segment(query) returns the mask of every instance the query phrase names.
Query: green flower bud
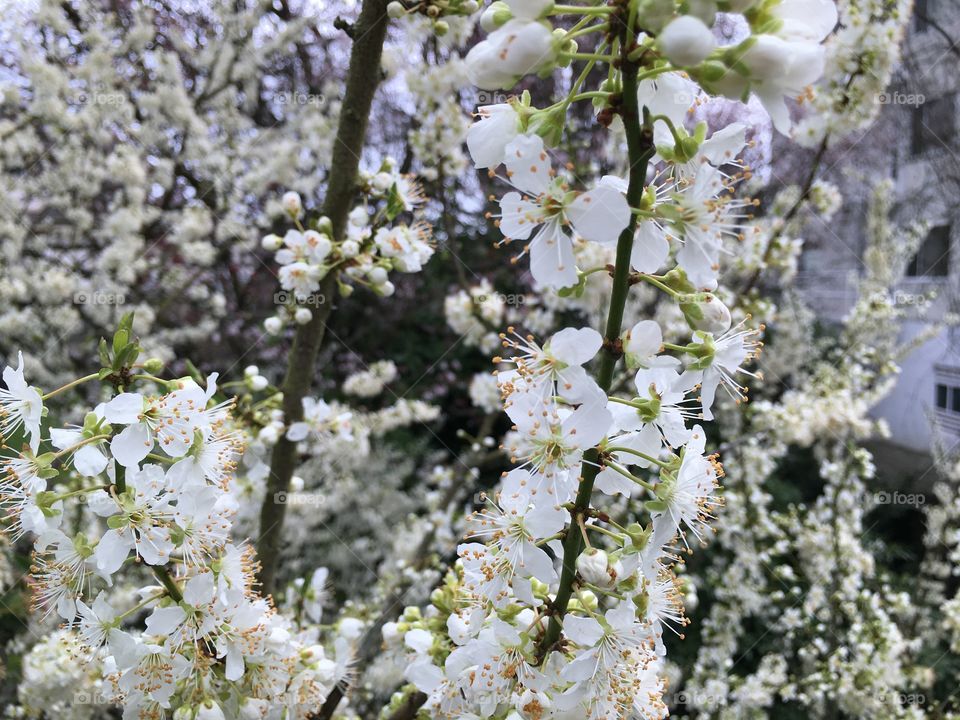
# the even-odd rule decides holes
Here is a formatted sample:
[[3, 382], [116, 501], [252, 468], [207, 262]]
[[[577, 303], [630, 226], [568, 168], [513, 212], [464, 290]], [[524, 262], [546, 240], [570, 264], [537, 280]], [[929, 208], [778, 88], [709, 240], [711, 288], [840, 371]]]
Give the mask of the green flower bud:
[[143, 367], [145, 371], [151, 374], [156, 374], [162, 371], [164, 364], [162, 360], [158, 358], [150, 358], [143, 363]]

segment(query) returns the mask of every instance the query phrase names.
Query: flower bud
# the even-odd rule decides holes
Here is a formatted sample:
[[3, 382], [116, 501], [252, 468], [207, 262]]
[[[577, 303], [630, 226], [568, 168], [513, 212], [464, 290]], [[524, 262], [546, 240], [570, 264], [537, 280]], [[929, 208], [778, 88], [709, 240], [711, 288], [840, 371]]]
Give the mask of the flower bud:
[[280, 318], [275, 316], [271, 316], [264, 321], [264, 327], [267, 333], [273, 335], [278, 335], [282, 329], [283, 324]]
[[515, 17], [526, 19], [538, 19], [546, 16], [554, 7], [554, 0], [511, 0], [509, 6]]
[[303, 490], [304, 486], [304, 481], [302, 477], [295, 475], [291, 477], [290, 484], [290, 490], [294, 492], [299, 492]]
[[354, 640], [360, 637], [363, 632], [364, 627], [364, 623], [357, 618], [352, 618], [348, 617], [341, 620], [338, 627], [339, 635], [349, 640]]
[[726, 65], [721, 62], [715, 61], [709, 61], [701, 64], [697, 69], [696, 74], [696, 79], [703, 82], [714, 83], [722, 80], [731, 71]]
[[508, 21], [513, 17], [509, 7], [506, 3], [498, 0], [490, 5], [481, 15], [480, 20], [480, 25], [485, 32], [490, 33]]
[[401, 639], [398, 623], [394, 622], [387, 622], [382, 627], [381, 632], [384, 644], [389, 646], [396, 645]]
[[279, 430], [273, 425], [266, 425], [258, 432], [258, 439], [266, 445], [271, 446], [275, 445], [279, 438]]
[[345, 240], [340, 247], [340, 251], [343, 256], [347, 258], [352, 258], [357, 256], [360, 251], [360, 246], [358, 242], [354, 240]]
[[142, 364], [145, 371], [151, 374], [156, 374], [163, 370], [164, 364], [162, 360], [158, 358], [149, 358]]
[[317, 230], [323, 234], [332, 237], [333, 235], [333, 229], [332, 222], [328, 216], [321, 216], [317, 221]]
[[300, 195], [293, 191], [287, 191], [282, 198], [282, 204], [284, 211], [288, 213], [292, 218], [296, 219], [300, 217], [303, 210], [302, 201]]
[[475, 12], [479, 9], [479, 3], [475, 0], [466, 0], [461, 7], [462, 12], [466, 14], [471, 14]]
[[667, 25], [657, 39], [660, 49], [674, 65], [681, 67], [696, 65], [705, 59], [715, 47], [715, 40], [709, 28], [699, 19], [692, 16], [686, 15], [677, 18]]
[[256, 391], [260, 391], [265, 389], [268, 387], [269, 383], [268, 379], [261, 375], [257, 375], [249, 378], [249, 384], [252, 390]]
[[442, 20], [437, 20], [433, 25], [433, 31], [438, 37], [442, 37], [449, 32], [449, 23]]
[[382, 285], [388, 281], [388, 273], [386, 269], [381, 266], [376, 266], [370, 270], [367, 277], [374, 285]]
[[283, 243], [283, 239], [279, 236], [275, 234], [268, 234], [261, 239], [261, 246], [266, 250], [272, 252], [279, 250]]
[[379, 172], [373, 178], [371, 184], [375, 190], [381, 193], [386, 192], [393, 184], [394, 180], [391, 174], [384, 172]]
[[312, 311], [308, 308], [300, 307], [295, 310], [294, 319], [298, 325], [304, 325], [310, 322], [312, 318]]
[[402, 3], [401, 3], [394, 0], [387, 5], [387, 12], [389, 17], [393, 19], [400, 19], [405, 13], [405, 9]]
[[610, 575], [608, 573], [608, 556], [604, 551], [594, 548], [588, 548], [582, 553], [577, 560], [576, 567], [578, 572], [583, 578], [587, 582], [600, 587], [608, 587], [612, 584]]
[[392, 282], [387, 281], [378, 286], [379, 294], [384, 297], [389, 297], [393, 295], [395, 291], [395, 287]]
[[721, 334], [727, 331], [731, 325], [731, 315], [729, 309], [713, 293], [697, 293], [680, 302], [680, 307], [688, 323], [692, 329], [717, 334]]
[[259, 368], [255, 365], [249, 365], [244, 370], [244, 377], [252, 377], [260, 374]]
[[366, 208], [362, 206], [358, 206], [351, 211], [348, 216], [348, 221], [353, 225], [357, 227], [363, 227], [367, 225], [369, 221], [369, 214]]

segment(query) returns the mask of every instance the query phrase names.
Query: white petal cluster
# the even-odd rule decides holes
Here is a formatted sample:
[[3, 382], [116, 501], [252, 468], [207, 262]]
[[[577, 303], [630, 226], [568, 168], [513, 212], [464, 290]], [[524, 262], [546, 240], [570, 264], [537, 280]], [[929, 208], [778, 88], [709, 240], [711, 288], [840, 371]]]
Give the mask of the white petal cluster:
[[[290, 622], [275, 612], [253, 587], [253, 551], [232, 543], [230, 532], [237, 504], [229, 489], [242, 447], [239, 434], [232, 430], [231, 401], [216, 402], [217, 374], [209, 375], [203, 387], [191, 379], [168, 382], [162, 393], [122, 391], [84, 415], [84, 425], [73, 428], [36, 427], [38, 434], [48, 432], [58, 450], [37, 455], [26, 445], [21, 453], [3, 458], [4, 479], [0, 486], [0, 501], [11, 518], [13, 534], [31, 533], [34, 538], [33, 593], [35, 605], [67, 622], [77, 633], [52, 637], [51, 643], [76, 643], [77, 651], [98, 662], [70, 665], [43, 678], [54, 692], [64, 671], [76, 675], [71, 692], [91, 692], [91, 706], [122, 702], [127, 717], [151, 717], [158, 709], [193, 705], [222, 715], [223, 708], [251, 702], [280, 716], [307, 717], [305, 698], [320, 705], [336, 680], [335, 663], [325, 658], [322, 647], [305, 645]], [[111, 590], [137, 564], [154, 573], [158, 582], [138, 589], [139, 601], [130, 601]], [[86, 531], [69, 535], [66, 519], [79, 501], [98, 519]], [[36, 704], [29, 681], [20, 700], [29, 708]], [[135, 610], [146, 614], [142, 628], [130, 623]], [[110, 685], [98, 681], [98, 667], [115, 681]], [[7, 368], [6, 376], [23, 379], [23, 366], [16, 371]], [[33, 661], [41, 664], [44, 650], [36, 648]], [[60, 701], [47, 695], [47, 710]]]

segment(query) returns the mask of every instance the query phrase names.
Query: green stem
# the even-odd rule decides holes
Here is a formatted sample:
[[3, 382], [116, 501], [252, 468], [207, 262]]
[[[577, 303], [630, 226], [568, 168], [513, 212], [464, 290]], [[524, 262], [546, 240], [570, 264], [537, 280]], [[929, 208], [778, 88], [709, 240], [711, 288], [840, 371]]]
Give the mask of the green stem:
[[595, 524], [590, 524], [585, 527], [589, 530], [595, 531], [605, 535], [613, 539], [619, 543], [623, 540], [622, 536], [607, 529], [599, 525]]
[[561, 53], [562, 58], [577, 60], [593, 60], [606, 62], [608, 63], [613, 62], [613, 58], [611, 56], [597, 53], [579, 52], [573, 53]]
[[607, 399], [611, 402], [613, 402], [634, 408], [638, 410], [643, 410], [646, 408], [639, 403], [619, 397], [611, 396]]
[[73, 445], [58, 451], [54, 457], [59, 459], [59, 458], [71, 453], [87, 445], [111, 438], [110, 435], [102, 434], [83, 439]]
[[574, 39], [579, 37], [597, 32], [607, 31], [608, 25], [605, 21], [604, 23], [599, 23], [595, 25], [585, 27], [571, 32], [564, 36], [566, 40]]
[[[628, 24], [621, 47], [623, 88], [623, 100], [622, 115], [626, 132], [630, 167], [626, 200], [631, 207], [639, 206], [645, 185], [647, 166], [655, 151], [650, 128], [642, 119], [637, 96], [638, 66], [626, 58], [635, 39], [633, 28]], [[636, 216], [631, 213], [628, 223], [618, 238], [613, 284], [605, 331], [604, 351], [600, 358], [596, 382], [604, 392], [609, 391], [620, 355], [614, 348], [622, 327], [624, 311], [630, 284], [630, 259], [637, 222]], [[537, 649], [537, 657], [542, 660], [559, 638], [576, 577], [576, 561], [583, 549], [583, 542], [579, 532], [569, 532], [564, 540], [562, 569], [558, 592], [552, 604], [550, 621]], [[595, 480], [599, 470], [599, 448], [592, 448], [584, 454], [582, 476], [571, 513], [573, 523], [589, 509]], [[631, 6], [631, 16], [635, 18], [635, 1]]]
[[605, 5], [595, 6], [554, 5], [550, 14], [552, 15], [565, 14], [596, 15], [610, 14], [614, 11], [613, 7]]
[[619, 474], [640, 485], [651, 492], [655, 492], [655, 487], [649, 483], [634, 475], [618, 464], [613, 462], [607, 462], [606, 466]]
[[115, 619], [118, 620], [126, 618], [136, 612], [150, 603], [162, 598], [164, 594], [156, 594], [143, 599], [143, 600], [128, 610], [118, 615]]
[[176, 462], [180, 459], [160, 455], [156, 453], [148, 453], [147, 458], [154, 460], [158, 462], [171, 463], [171, 464]]
[[99, 374], [97, 372], [92, 374], [88, 375], [72, 381], [61, 387], [42, 395], [42, 400], [46, 401], [46, 400], [81, 384], [98, 378]]
[[669, 464], [662, 461], [642, 452], [629, 448], [617, 446], [607, 448], [607, 452], [621, 452], [634, 455], [659, 466], [666, 469], [670, 468]]
[[655, 287], [675, 298], [679, 296], [679, 293], [660, 281], [650, 275], [644, 274], [639, 274], [639, 278], [643, 281]]
[[583, 586], [595, 593], [616, 598], [620, 600], [624, 599], [623, 595], [612, 590], [603, 588], [591, 583], [583, 583]]
[[67, 499], [73, 497], [86, 494], [87, 493], [102, 489], [106, 490], [111, 486], [107, 485], [96, 485], [98, 486], [87, 487], [57, 495], [51, 501], [51, 503]]
[[574, 102], [587, 99], [598, 98], [607, 99], [611, 96], [609, 92], [599, 91], [588, 91], [579, 93], [569, 98], [571, 102]]
[[182, 592], [174, 579], [165, 566], [154, 566], [153, 569], [155, 575], [170, 596], [174, 601], [180, 603], [183, 599]]

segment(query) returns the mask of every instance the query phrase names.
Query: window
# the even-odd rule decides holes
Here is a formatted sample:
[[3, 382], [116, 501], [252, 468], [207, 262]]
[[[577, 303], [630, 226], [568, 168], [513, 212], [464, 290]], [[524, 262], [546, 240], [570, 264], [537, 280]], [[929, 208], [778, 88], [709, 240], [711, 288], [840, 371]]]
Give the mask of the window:
[[934, 366], [933, 392], [934, 408], [940, 429], [946, 429], [960, 436], [960, 362], [954, 361], [947, 364], [938, 364]]
[[932, 228], [915, 255], [907, 266], [906, 275], [910, 277], [943, 277], [948, 275], [951, 244], [951, 225], [941, 225]]
[[937, 383], [935, 387], [936, 403], [937, 410], [943, 412], [960, 415], [960, 386], [949, 384]]
[[945, 366], [938, 366], [935, 382], [935, 407], [938, 412], [960, 418], [960, 368], [949, 367], [949, 371], [945, 372]]
[[956, 118], [955, 95], [948, 95], [921, 103], [911, 110], [911, 151], [913, 155], [920, 155], [930, 151], [947, 149], [948, 144], [955, 134]]

